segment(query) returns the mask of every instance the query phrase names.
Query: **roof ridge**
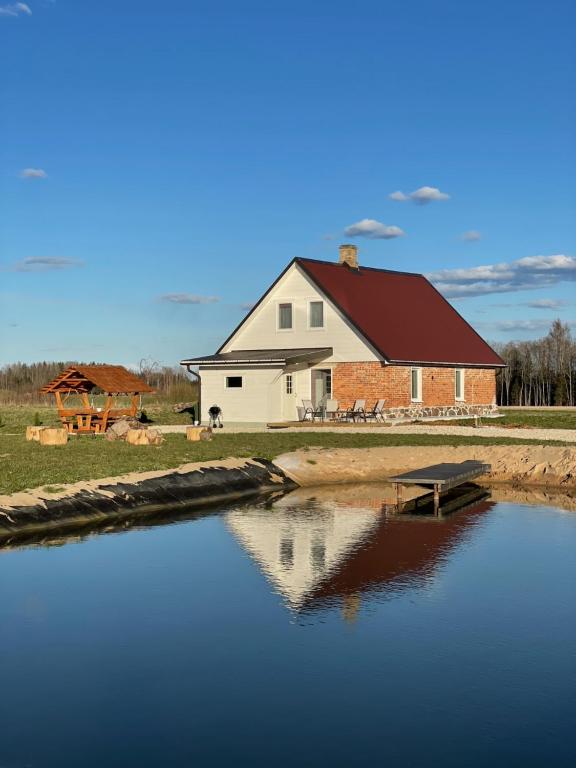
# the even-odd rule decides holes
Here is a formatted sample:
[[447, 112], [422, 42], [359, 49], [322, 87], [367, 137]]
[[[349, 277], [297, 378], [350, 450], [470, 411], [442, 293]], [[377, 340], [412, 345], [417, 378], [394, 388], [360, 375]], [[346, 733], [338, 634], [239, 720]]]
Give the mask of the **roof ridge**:
[[[418, 277], [425, 277], [423, 273], [405, 271], [401, 270], [395, 270], [383, 268], [360, 265], [357, 271], [366, 271], [366, 270], [385, 273], [411, 276]], [[295, 257], [293, 261], [297, 263], [305, 262], [309, 262], [337, 267], [343, 266], [338, 262], [315, 259], [304, 257]]]

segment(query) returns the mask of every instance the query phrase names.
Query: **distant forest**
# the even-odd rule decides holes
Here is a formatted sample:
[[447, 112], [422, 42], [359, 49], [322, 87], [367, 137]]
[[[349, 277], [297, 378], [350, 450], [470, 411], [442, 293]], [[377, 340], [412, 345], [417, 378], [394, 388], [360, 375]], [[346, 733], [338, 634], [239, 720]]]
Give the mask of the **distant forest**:
[[499, 405], [514, 405], [551, 406], [576, 405], [576, 341], [572, 338], [569, 326], [555, 319], [546, 337], [536, 340], [492, 345], [508, 366], [504, 369], [500, 370], [497, 377], [497, 396]]
[[[16, 363], [0, 367], [0, 404], [33, 404], [52, 403], [48, 397], [38, 394], [41, 388], [55, 378], [68, 367], [75, 364], [83, 364], [76, 361], [63, 361], [47, 362], [30, 363]], [[198, 398], [197, 384], [183, 368], [162, 366], [150, 360], [141, 360], [138, 368], [134, 372], [156, 391], [156, 395], [146, 395], [147, 398], [177, 402], [196, 402]], [[89, 366], [94, 363], [82, 363]]]

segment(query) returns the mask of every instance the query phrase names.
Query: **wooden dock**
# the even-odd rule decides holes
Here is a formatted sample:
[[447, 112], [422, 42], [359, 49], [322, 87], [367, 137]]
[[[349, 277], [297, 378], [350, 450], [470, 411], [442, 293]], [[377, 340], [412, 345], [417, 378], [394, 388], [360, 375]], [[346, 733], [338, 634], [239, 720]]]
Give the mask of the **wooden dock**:
[[398, 512], [402, 512], [403, 504], [403, 486], [408, 485], [415, 485], [433, 489], [434, 495], [434, 505], [435, 513], [439, 514], [440, 504], [440, 493], [456, 487], [488, 473], [491, 469], [491, 465], [474, 460], [469, 460], [461, 463], [443, 463], [407, 472], [390, 478], [396, 492]]

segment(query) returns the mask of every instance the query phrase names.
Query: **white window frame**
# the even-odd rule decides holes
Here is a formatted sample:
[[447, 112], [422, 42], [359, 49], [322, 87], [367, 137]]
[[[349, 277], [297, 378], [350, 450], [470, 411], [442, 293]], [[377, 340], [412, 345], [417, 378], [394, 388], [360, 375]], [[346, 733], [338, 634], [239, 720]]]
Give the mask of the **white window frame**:
[[[308, 300], [307, 311], [307, 326], [308, 330], [313, 331], [322, 331], [326, 330], [326, 302], [321, 299], [315, 298]], [[318, 303], [322, 305], [322, 316], [323, 322], [322, 326], [311, 326], [311, 305], [314, 303]]]
[[[466, 398], [465, 397], [465, 369], [461, 368], [455, 369], [454, 386], [454, 393], [456, 402], [464, 402]], [[459, 374], [461, 378], [461, 394], [462, 395], [458, 396], [458, 384], [457, 384]]]
[[[286, 332], [293, 332], [295, 324], [295, 320], [294, 301], [289, 299], [284, 299], [276, 301], [276, 328], [277, 332], [285, 333]], [[282, 305], [291, 305], [291, 317], [292, 323], [290, 328], [280, 328], [280, 309]]]
[[[422, 393], [422, 368], [414, 367], [410, 367], [410, 394], [411, 402], [415, 403], [419, 403], [423, 402]], [[416, 397], [413, 396], [413, 372], [417, 372], [417, 390]]]
[[286, 395], [291, 395], [294, 393], [293, 382], [293, 374], [289, 373], [285, 375], [285, 386], [284, 390]]
[[[242, 375], [226, 375], [225, 378], [225, 388], [228, 389], [244, 389], [244, 376]], [[239, 387], [231, 386], [228, 384], [230, 378], [238, 378], [241, 380], [241, 384]]]

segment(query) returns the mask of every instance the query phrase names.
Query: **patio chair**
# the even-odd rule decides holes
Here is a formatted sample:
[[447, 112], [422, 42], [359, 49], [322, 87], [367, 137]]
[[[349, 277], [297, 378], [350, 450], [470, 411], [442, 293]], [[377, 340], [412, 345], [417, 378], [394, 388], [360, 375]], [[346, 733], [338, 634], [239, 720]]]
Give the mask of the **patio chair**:
[[334, 420], [338, 418], [338, 414], [340, 413], [338, 400], [332, 399], [327, 399], [325, 405], [325, 412], [327, 419]]
[[309, 420], [314, 421], [316, 417], [323, 418], [324, 416], [324, 410], [320, 407], [314, 407], [312, 400], [303, 399], [302, 402], [304, 410], [304, 415], [302, 420]]
[[346, 411], [345, 416], [346, 419], [350, 419], [355, 422], [359, 419], [366, 421], [365, 403], [365, 399], [359, 399], [354, 402], [352, 407]]
[[384, 421], [384, 415], [383, 411], [384, 407], [385, 399], [379, 399], [375, 404], [371, 411], [366, 412], [366, 419], [374, 419], [374, 421]]

